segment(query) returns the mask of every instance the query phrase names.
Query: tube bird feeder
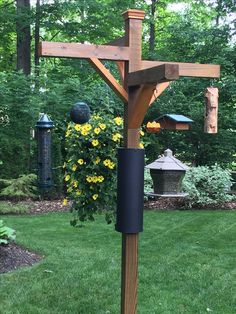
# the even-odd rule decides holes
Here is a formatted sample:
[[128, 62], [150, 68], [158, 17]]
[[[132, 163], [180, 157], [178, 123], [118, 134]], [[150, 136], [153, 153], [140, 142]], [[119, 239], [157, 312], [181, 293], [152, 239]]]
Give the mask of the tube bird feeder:
[[43, 189], [47, 189], [53, 186], [52, 170], [52, 166], [51, 147], [52, 146], [51, 131], [54, 126], [53, 121], [46, 115], [48, 114], [42, 114], [42, 115], [36, 124], [37, 133], [38, 151], [38, 181], [39, 187]]

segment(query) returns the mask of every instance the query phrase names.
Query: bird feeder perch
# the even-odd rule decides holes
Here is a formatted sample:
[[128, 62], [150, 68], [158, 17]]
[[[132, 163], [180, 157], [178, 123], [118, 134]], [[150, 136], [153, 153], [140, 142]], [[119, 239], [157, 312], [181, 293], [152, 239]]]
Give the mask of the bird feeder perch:
[[183, 197], [188, 194], [181, 193], [181, 184], [185, 174], [189, 167], [184, 164], [173, 156], [172, 151], [168, 149], [164, 151], [164, 156], [156, 160], [152, 163], [146, 166], [147, 169], [150, 169], [150, 173], [153, 181], [154, 191], [153, 193], [148, 194], [152, 196], [171, 197]]

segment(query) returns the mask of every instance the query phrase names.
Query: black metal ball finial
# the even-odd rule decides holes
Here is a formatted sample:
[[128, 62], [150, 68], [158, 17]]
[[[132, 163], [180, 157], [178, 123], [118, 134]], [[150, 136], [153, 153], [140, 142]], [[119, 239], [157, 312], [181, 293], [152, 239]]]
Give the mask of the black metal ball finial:
[[90, 109], [88, 105], [86, 103], [82, 102], [77, 102], [72, 108], [70, 112], [70, 117], [73, 122], [77, 124], [83, 124], [89, 121], [90, 117]]

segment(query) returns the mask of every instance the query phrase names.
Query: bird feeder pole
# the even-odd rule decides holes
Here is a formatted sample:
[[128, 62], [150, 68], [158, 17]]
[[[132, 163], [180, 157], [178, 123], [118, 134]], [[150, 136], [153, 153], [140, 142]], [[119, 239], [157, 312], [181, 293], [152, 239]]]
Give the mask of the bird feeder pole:
[[[74, 43], [41, 42], [39, 52], [39, 56], [44, 57], [83, 58], [87, 59], [94, 68], [121, 99], [124, 103], [124, 148], [129, 149], [135, 149], [139, 148], [140, 139], [139, 130], [147, 110], [156, 99], [169, 85], [171, 81], [184, 77], [206, 77], [217, 78], [220, 74], [220, 67], [217, 65], [186, 63], [155, 61], [146, 61], [141, 59], [142, 33], [142, 21], [145, 15], [144, 11], [132, 9], [123, 13], [125, 24], [125, 36], [115, 40], [105, 45], [93, 45]], [[137, 293], [138, 271], [138, 233], [122, 233], [122, 254], [121, 289], [121, 314], [135, 314], [137, 310]], [[121, 77], [122, 86], [106, 68], [100, 60], [111, 60], [116, 61]]]

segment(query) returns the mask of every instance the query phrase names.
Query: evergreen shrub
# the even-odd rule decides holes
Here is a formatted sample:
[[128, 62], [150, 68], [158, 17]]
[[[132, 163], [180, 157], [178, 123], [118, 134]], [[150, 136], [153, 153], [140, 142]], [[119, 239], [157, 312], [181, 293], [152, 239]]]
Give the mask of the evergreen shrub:
[[0, 179], [0, 198], [4, 199], [19, 200], [31, 198], [35, 199], [38, 195], [38, 191], [36, 186], [37, 180], [37, 176], [34, 174], [29, 174], [27, 175], [22, 175], [15, 179]]
[[217, 165], [212, 166], [205, 166], [193, 167], [187, 172], [183, 181], [183, 190], [189, 194], [186, 200], [186, 204], [190, 207], [197, 206], [202, 206], [210, 204], [220, 204], [232, 200], [232, 196], [228, 195], [232, 181], [230, 171], [223, 169]]

